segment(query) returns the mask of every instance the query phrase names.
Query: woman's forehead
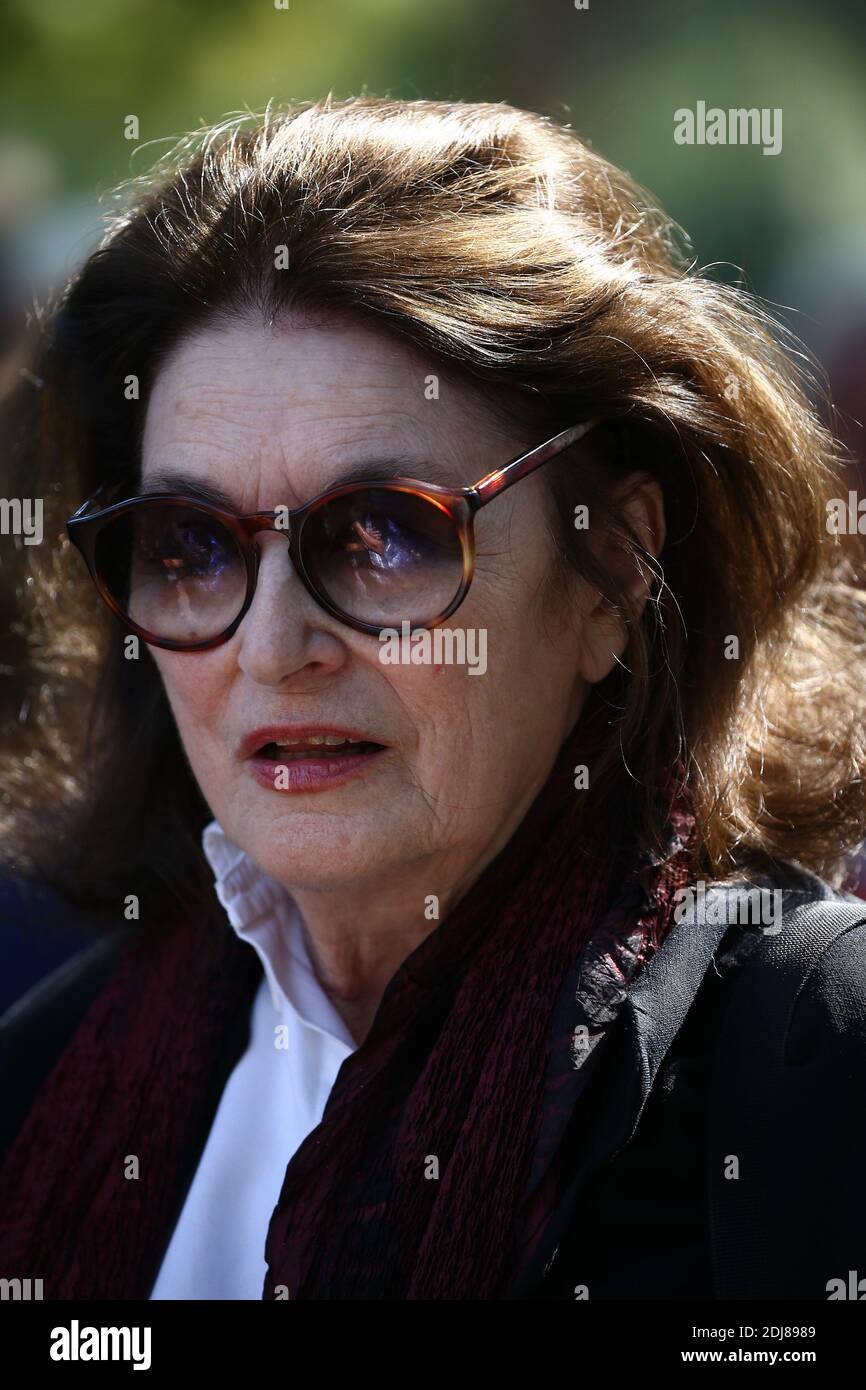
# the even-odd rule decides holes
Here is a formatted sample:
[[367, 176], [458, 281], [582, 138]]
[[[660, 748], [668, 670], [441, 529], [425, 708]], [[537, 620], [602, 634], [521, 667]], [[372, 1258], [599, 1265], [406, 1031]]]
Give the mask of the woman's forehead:
[[178, 343], [155, 377], [146, 414], [142, 445], [142, 480], [168, 490], [174, 474], [194, 475], [234, 493], [240, 478], [269, 487], [280, 476], [303, 493], [355, 477], [409, 475], [445, 485], [472, 483], [488, 462], [502, 462], [509, 442], [481, 392], [451, 374], [443, 381], [440, 364], [392, 335], [345, 316], [302, 325], [283, 324], [277, 329], [243, 320], [211, 323]]

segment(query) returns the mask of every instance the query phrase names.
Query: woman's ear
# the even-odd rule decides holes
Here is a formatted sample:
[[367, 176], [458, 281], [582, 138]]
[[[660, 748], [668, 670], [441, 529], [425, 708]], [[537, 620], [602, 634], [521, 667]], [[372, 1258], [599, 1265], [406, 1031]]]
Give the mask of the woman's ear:
[[[604, 680], [624, 651], [629, 637], [626, 624], [600, 593], [592, 591], [589, 609], [584, 615], [580, 674], [589, 684]], [[650, 473], [633, 473], [616, 488], [611, 501], [619, 505], [619, 513], [630, 526], [644, 550], [657, 559], [664, 545], [666, 533], [663, 492], [657, 480]], [[649, 596], [653, 573], [646, 561], [630, 552], [620, 540], [608, 533], [596, 552], [597, 558], [625, 593], [635, 618], [641, 615]]]

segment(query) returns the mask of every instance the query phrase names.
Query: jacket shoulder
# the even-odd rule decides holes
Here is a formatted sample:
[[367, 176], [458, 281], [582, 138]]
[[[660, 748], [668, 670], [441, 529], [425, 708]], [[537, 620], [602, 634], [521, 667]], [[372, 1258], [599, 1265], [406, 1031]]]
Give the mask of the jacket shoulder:
[[776, 890], [778, 904], [770, 925], [744, 932], [733, 954], [746, 957], [734, 988], [730, 1012], [738, 1033], [745, 1029], [777, 1058], [777, 1065], [794, 1063], [803, 1052], [804, 1034], [809, 1033], [811, 1050], [835, 1037], [859, 1034], [866, 1020], [866, 900], [838, 889], [800, 866], [787, 865], [775, 878], [758, 880], [762, 887]]
[[[858, 920], [852, 920], [825, 944], [814, 964], [804, 973], [791, 1016], [786, 1050], [788, 1061], [796, 1060], [819, 1035], [830, 1048], [846, 1038], [859, 1043], [866, 1041], [866, 902], [861, 900]], [[860, 1059], [866, 1064], [866, 1052]]]
[[[810, 876], [785, 887], [781, 920], [757, 933], [722, 1015], [711, 1082], [708, 1141], [714, 1296], [720, 1298], [824, 1298], [828, 1278], [853, 1265], [866, 1235], [866, 1211], [859, 1199], [866, 1152], [866, 1117], [860, 1099], [866, 1079], [866, 902]], [[739, 1181], [731, 1181], [727, 1165], [736, 1157]]]
[[866, 1000], [866, 900], [835, 888], [816, 875], [797, 866], [789, 866], [788, 875], [780, 881], [782, 914], [775, 931], [767, 934], [755, 958], [777, 974], [787, 973], [793, 990], [793, 1006], [789, 1019], [790, 1024], [802, 1006], [810, 1000], [817, 1006], [822, 1000], [829, 1007], [834, 1000], [846, 1000], [862, 1009]]

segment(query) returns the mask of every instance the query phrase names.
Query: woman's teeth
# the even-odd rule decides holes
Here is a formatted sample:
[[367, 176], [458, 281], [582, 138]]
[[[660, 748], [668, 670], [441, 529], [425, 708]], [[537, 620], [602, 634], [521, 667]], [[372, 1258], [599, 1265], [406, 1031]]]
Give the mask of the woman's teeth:
[[258, 756], [275, 757], [283, 761], [298, 760], [312, 756], [329, 756], [370, 751], [373, 745], [361, 742], [353, 742], [342, 737], [325, 735], [323, 736], [312, 736], [306, 739], [276, 743], [272, 742], [261, 749]]
[[323, 736], [313, 736], [303, 739], [280, 741], [275, 746], [282, 747], [303, 747], [324, 745], [337, 746], [350, 742], [343, 736], [321, 735]]

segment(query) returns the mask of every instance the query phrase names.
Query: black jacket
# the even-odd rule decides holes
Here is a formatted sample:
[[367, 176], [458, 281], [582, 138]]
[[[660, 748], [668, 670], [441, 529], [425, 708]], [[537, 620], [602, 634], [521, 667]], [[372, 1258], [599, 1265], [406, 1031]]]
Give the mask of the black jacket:
[[[652, 1299], [769, 1297], [827, 1299], [830, 1282], [866, 1268], [866, 902], [835, 892], [821, 880], [792, 866], [783, 880], [785, 917], [778, 937], [733, 923], [725, 906], [716, 925], [696, 925], [690, 917], [673, 929], [630, 991], [564, 1142], [567, 1147], [567, 1185], [529, 1275], [504, 1296], [519, 1299]], [[0, 1144], [6, 1152], [35, 1095], [92, 999], [108, 979], [136, 924], [103, 938], [41, 982], [0, 1019]], [[239, 1016], [215, 1068], [207, 1116], [190, 1149], [178, 1216], [225, 1085], [249, 1040], [249, 1017]], [[716, 894], [716, 902], [731, 900], [728, 888]]]

